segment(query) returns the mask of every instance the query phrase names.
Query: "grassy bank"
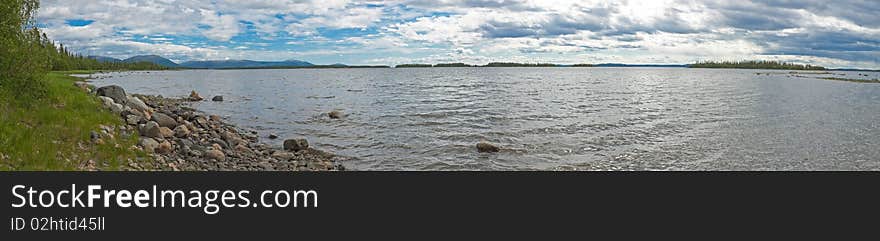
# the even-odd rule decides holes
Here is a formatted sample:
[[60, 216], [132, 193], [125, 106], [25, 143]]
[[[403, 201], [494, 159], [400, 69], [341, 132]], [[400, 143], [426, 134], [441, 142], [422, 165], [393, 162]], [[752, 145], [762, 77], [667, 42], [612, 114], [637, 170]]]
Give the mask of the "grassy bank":
[[16, 97], [15, 92], [20, 90], [0, 89], [0, 154], [0, 170], [70, 170], [87, 169], [116, 170], [123, 169], [129, 160], [136, 160], [147, 155], [130, 148], [137, 143], [137, 136], [122, 137], [117, 133], [111, 133], [113, 137], [103, 137], [101, 143], [93, 142], [90, 137], [91, 131], [100, 131], [100, 125], [117, 126], [122, 124], [120, 119], [102, 107], [96, 97], [90, 95], [73, 85], [77, 78], [68, 76], [64, 73], [52, 72], [40, 80], [46, 85], [46, 95], [42, 98], [28, 98]]

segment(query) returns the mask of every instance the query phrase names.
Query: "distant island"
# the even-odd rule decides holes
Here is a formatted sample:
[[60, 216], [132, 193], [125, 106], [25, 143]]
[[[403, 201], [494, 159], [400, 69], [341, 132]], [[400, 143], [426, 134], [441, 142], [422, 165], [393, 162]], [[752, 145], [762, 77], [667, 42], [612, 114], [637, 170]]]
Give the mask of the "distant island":
[[427, 64], [404, 64], [396, 65], [395, 68], [429, 68], [436, 67], [434, 68], [451, 67], [593, 67], [593, 64], [586, 64], [564, 65], [548, 63], [525, 63], [503, 62], [491, 62], [484, 65], [473, 65], [462, 63], [449, 63]]
[[[119, 65], [123, 69], [137, 70], [142, 69], [323, 69], [346, 68], [392, 68], [392, 66], [384, 65], [348, 65], [339, 63], [327, 65], [319, 65], [305, 61], [292, 59], [280, 61], [228, 60], [215, 60], [187, 61], [179, 64], [166, 58], [156, 55], [141, 55], [123, 59], [101, 56], [79, 57], [96, 63], [89, 65], [83, 65], [84, 69], [91, 69], [87, 66], [114, 66]], [[574, 64], [532, 63], [500, 62], [491, 62], [483, 65], [469, 64], [459, 62], [430, 64], [426, 63], [412, 63], [393, 66], [393, 68], [433, 68], [456, 67], [641, 67], [664, 68], [718, 68], [751, 69], [807, 70], [863, 71], [879, 71], [877, 70], [853, 69], [831, 69], [815, 65], [791, 63], [779, 61], [754, 60], [746, 61], [701, 61], [691, 64], [635, 64], [613, 63], [590, 64], [586, 63]]]
[[178, 64], [166, 58], [156, 55], [140, 55], [124, 59], [118, 59], [110, 57], [100, 56], [88, 56], [89, 59], [104, 63], [149, 63], [171, 69], [279, 69], [302, 68], [390, 68], [390, 66], [378, 65], [361, 66], [355, 65], [336, 64], [326, 65], [318, 65], [308, 62], [299, 60], [269, 61], [237, 60], [217, 60], [195, 61], [189, 61]]
[[827, 70], [823, 67], [804, 64], [800, 64], [788, 63], [780, 61], [701, 61], [687, 66], [690, 68], [725, 68], [748, 69], [771, 69], [794, 70]]

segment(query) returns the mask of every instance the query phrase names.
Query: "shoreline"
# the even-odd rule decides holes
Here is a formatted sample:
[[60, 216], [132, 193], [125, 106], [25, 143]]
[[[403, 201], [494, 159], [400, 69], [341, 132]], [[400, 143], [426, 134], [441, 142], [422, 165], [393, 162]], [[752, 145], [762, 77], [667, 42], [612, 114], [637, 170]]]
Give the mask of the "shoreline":
[[118, 133], [122, 137], [134, 136], [138, 138], [137, 145], [132, 148], [145, 152], [153, 160], [149, 162], [139, 161], [129, 162], [125, 169], [132, 170], [212, 171], [341, 171], [346, 169], [339, 162], [342, 158], [331, 153], [311, 148], [305, 139], [277, 139], [284, 142], [281, 149], [260, 141], [255, 131], [244, 129], [225, 121], [217, 115], [212, 115], [190, 107], [189, 103], [196, 101], [211, 101], [198, 98], [170, 98], [159, 95], [126, 94], [123, 88], [115, 85], [96, 87], [90, 85], [83, 77], [75, 85], [99, 99], [103, 108], [107, 109], [121, 119], [122, 124], [115, 127], [102, 126], [101, 133], [91, 132], [92, 141], [100, 143], [102, 138], [114, 138], [110, 133]]

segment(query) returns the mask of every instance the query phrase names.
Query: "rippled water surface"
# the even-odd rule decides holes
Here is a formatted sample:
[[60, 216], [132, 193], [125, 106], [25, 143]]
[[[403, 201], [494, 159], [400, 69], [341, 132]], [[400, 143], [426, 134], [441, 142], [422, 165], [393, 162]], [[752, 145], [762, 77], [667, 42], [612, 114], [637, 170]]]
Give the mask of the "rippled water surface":
[[[305, 69], [283, 70], [199, 70], [97, 74], [96, 85], [119, 84], [129, 92], [182, 97], [194, 89], [207, 98], [223, 94], [225, 102], [204, 101], [193, 105], [200, 110], [220, 115], [243, 127], [258, 130], [263, 137], [276, 132], [282, 139], [276, 140], [262, 139], [278, 146], [284, 137], [306, 137], [313, 146], [352, 158], [342, 164], [349, 168], [364, 170], [880, 170], [880, 84], [857, 83], [792, 76], [783, 71], [664, 68], [419, 68], [415, 69]], [[483, 140], [500, 145], [505, 150], [492, 154], [477, 153], [474, 144]], [[344, 119], [330, 120], [325, 113], [337, 109], [348, 115]], [[877, 79], [877, 72], [838, 72], [846, 77], [866, 74]]]

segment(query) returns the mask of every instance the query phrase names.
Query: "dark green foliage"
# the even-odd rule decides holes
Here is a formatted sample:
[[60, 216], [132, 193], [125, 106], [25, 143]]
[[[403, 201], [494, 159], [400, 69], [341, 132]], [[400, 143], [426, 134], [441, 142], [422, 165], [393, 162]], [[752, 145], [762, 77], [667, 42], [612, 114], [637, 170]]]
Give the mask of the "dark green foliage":
[[687, 66], [691, 68], [728, 68], [751, 69], [774, 69], [797, 70], [825, 70], [825, 68], [820, 66], [807, 65], [790, 63], [779, 61], [701, 61]]
[[574, 64], [570, 66], [574, 67], [593, 67], [596, 65], [590, 64]]
[[399, 64], [401, 65], [396, 65], [395, 68], [421, 68], [432, 67], [432, 65], [430, 64]]
[[474, 67], [474, 65], [470, 65], [462, 63], [438, 63], [440, 64], [436, 64], [432, 67]]
[[546, 63], [515, 63], [497, 62], [493, 62], [485, 65], [482, 67], [557, 67], [557, 65], [556, 64]]

